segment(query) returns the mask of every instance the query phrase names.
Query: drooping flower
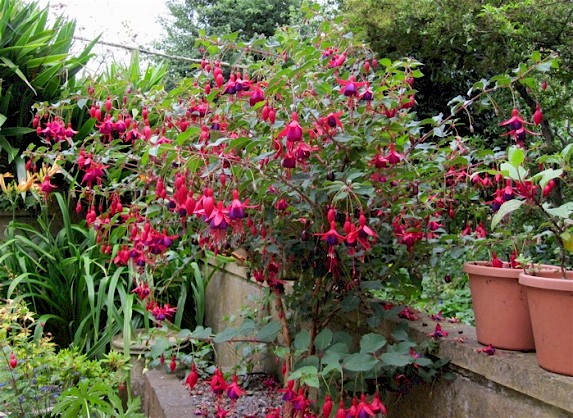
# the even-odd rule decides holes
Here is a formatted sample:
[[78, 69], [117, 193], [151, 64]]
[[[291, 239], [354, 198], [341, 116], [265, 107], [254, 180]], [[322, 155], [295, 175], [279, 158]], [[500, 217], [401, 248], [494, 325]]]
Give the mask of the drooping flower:
[[337, 79], [337, 81], [341, 86], [340, 93], [347, 97], [353, 97], [357, 96], [358, 92], [358, 88], [365, 86], [369, 83], [365, 82], [357, 82], [354, 76], [350, 76], [347, 80], [341, 79]]
[[194, 388], [198, 381], [198, 374], [195, 363], [193, 364], [190, 371], [185, 380], [185, 386], [190, 390]]
[[333, 408], [333, 402], [331, 397], [328, 393], [325, 397], [324, 402], [322, 408], [322, 418], [329, 418], [331, 414], [331, 412]]
[[385, 416], [387, 415], [387, 411], [386, 406], [382, 403], [380, 399], [380, 395], [378, 391], [375, 392], [374, 398], [370, 404], [371, 410], [376, 414], [380, 413]]
[[295, 382], [294, 380], [289, 380], [287, 384], [287, 387], [278, 391], [284, 393], [282, 399], [285, 401], [292, 401], [297, 395], [296, 391], [293, 390]]
[[232, 382], [227, 389], [227, 395], [231, 400], [235, 400], [246, 393], [239, 387], [238, 382], [238, 378], [236, 374], [234, 374], [232, 378]]
[[491, 258], [489, 263], [491, 267], [499, 268], [503, 268], [503, 264], [502, 260], [498, 258], [496, 253], [494, 252], [492, 252]]
[[366, 396], [363, 392], [361, 395], [360, 401], [358, 404], [356, 417], [359, 418], [366, 418], [372, 416], [376, 415], [375, 414], [372, 410], [370, 404], [366, 401]]
[[151, 290], [147, 282], [140, 282], [137, 287], [132, 290], [132, 292], [136, 294], [140, 300], [144, 300], [151, 292]]
[[220, 395], [224, 393], [228, 386], [221, 371], [218, 369], [216, 369], [214, 374], [210, 380], [209, 379], [209, 384], [213, 393], [219, 396]]
[[229, 218], [233, 220], [238, 219], [242, 219], [246, 217], [245, 208], [249, 207], [247, 205], [248, 201], [242, 202], [239, 199], [239, 195], [238, 190], [234, 189], [232, 193], [233, 195], [233, 199], [228, 209], [228, 214]]
[[317, 233], [313, 235], [320, 236], [329, 246], [333, 246], [340, 243], [344, 241], [345, 237], [337, 232], [336, 227], [336, 222], [331, 220], [330, 224], [330, 228], [327, 232], [323, 233]]
[[286, 136], [287, 142], [297, 142], [302, 140], [303, 134], [303, 130], [301, 126], [298, 121], [298, 114], [294, 111], [291, 116], [291, 120], [283, 130], [279, 133], [278, 137], [281, 138]]
[[164, 304], [162, 308], [157, 304], [155, 303], [151, 305], [151, 309], [148, 309], [153, 316], [154, 316], [157, 321], [170, 320], [176, 312], [177, 307], [172, 307], [168, 304]]

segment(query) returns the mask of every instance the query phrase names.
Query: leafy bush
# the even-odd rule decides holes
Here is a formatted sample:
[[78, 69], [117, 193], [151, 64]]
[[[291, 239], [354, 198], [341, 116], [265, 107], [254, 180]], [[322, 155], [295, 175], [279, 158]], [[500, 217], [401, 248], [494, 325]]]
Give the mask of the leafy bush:
[[[61, 413], [65, 416], [77, 416], [78, 412], [83, 411], [85, 416], [104, 416], [97, 411], [105, 412], [110, 416], [122, 416], [123, 408], [118, 396], [118, 389], [125, 384], [129, 367], [129, 358], [113, 352], [100, 361], [90, 360], [76, 349], [65, 349], [56, 353], [54, 344], [49, 337], [43, 335], [45, 316], [37, 319], [23, 301], [10, 301], [0, 306], [0, 388], [0, 409], [14, 416], [21, 417], [45, 415], [51, 411]], [[139, 399], [129, 401], [128, 411], [137, 411]], [[73, 409], [72, 404], [79, 404], [83, 409]], [[90, 394], [84, 397], [76, 396], [78, 392]]]

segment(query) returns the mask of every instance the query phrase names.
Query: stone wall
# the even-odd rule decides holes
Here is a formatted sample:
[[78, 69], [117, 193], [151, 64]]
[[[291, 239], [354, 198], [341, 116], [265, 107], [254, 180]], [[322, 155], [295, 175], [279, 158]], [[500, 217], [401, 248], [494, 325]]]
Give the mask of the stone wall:
[[[573, 417], [573, 378], [556, 374], [543, 370], [537, 365], [535, 353], [527, 353], [498, 350], [492, 356], [476, 351], [482, 347], [476, 340], [475, 328], [461, 324], [442, 322], [442, 328], [448, 331], [449, 335], [439, 341], [437, 356], [449, 358], [456, 378], [453, 382], [440, 381], [432, 384], [417, 385], [406, 395], [387, 400], [390, 417], [419, 418], [427, 417], [476, 418], [502, 417], [506, 418], [557, 417]], [[247, 270], [242, 266], [228, 265], [225, 270], [215, 273], [208, 287], [206, 322], [216, 333], [230, 325], [226, 318], [237, 317], [244, 306], [257, 307], [256, 297], [260, 292], [258, 285], [247, 278]], [[406, 321], [414, 338], [422, 341], [434, 329], [436, 322], [424, 315], [420, 315], [420, 320]], [[238, 360], [235, 350], [227, 344], [217, 346], [217, 359], [221, 367], [228, 367]], [[259, 369], [270, 371], [276, 370], [276, 361], [266, 353], [258, 364]], [[399, 322], [385, 321], [379, 331], [388, 337]], [[347, 321], [340, 324], [348, 331], [360, 329], [360, 323]]]

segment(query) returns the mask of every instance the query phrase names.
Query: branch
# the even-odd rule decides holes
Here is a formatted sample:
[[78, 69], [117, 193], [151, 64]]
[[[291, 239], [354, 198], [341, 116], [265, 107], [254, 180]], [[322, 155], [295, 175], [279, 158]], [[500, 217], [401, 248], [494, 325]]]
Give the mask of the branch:
[[[165, 58], [172, 60], [181, 61], [200, 64], [202, 60], [178, 55], [172, 55], [159, 52], [153, 51], [139, 47], [134, 47], [111, 42], [103, 41], [100, 40], [95, 43], [116, 48], [124, 49], [132, 51], [136, 51], [145, 54], [152, 55]], [[82, 37], [74, 36], [73, 39], [85, 42], [92, 42], [94, 41]], [[231, 64], [226, 62], [221, 62], [221, 66], [231, 67]], [[233, 64], [232, 67], [241, 68], [246, 68], [245, 66]]]

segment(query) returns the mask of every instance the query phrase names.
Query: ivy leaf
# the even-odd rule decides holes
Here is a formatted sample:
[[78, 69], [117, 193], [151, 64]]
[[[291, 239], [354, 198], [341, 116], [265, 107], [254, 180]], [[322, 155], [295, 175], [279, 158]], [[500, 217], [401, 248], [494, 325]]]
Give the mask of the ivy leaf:
[[521, 200], [513, 199], [503, 203], [499, 209], [493, 217], [491, 227], [493, 230], [501, 220], [507, 215], [518, 209], [526, 201]]

